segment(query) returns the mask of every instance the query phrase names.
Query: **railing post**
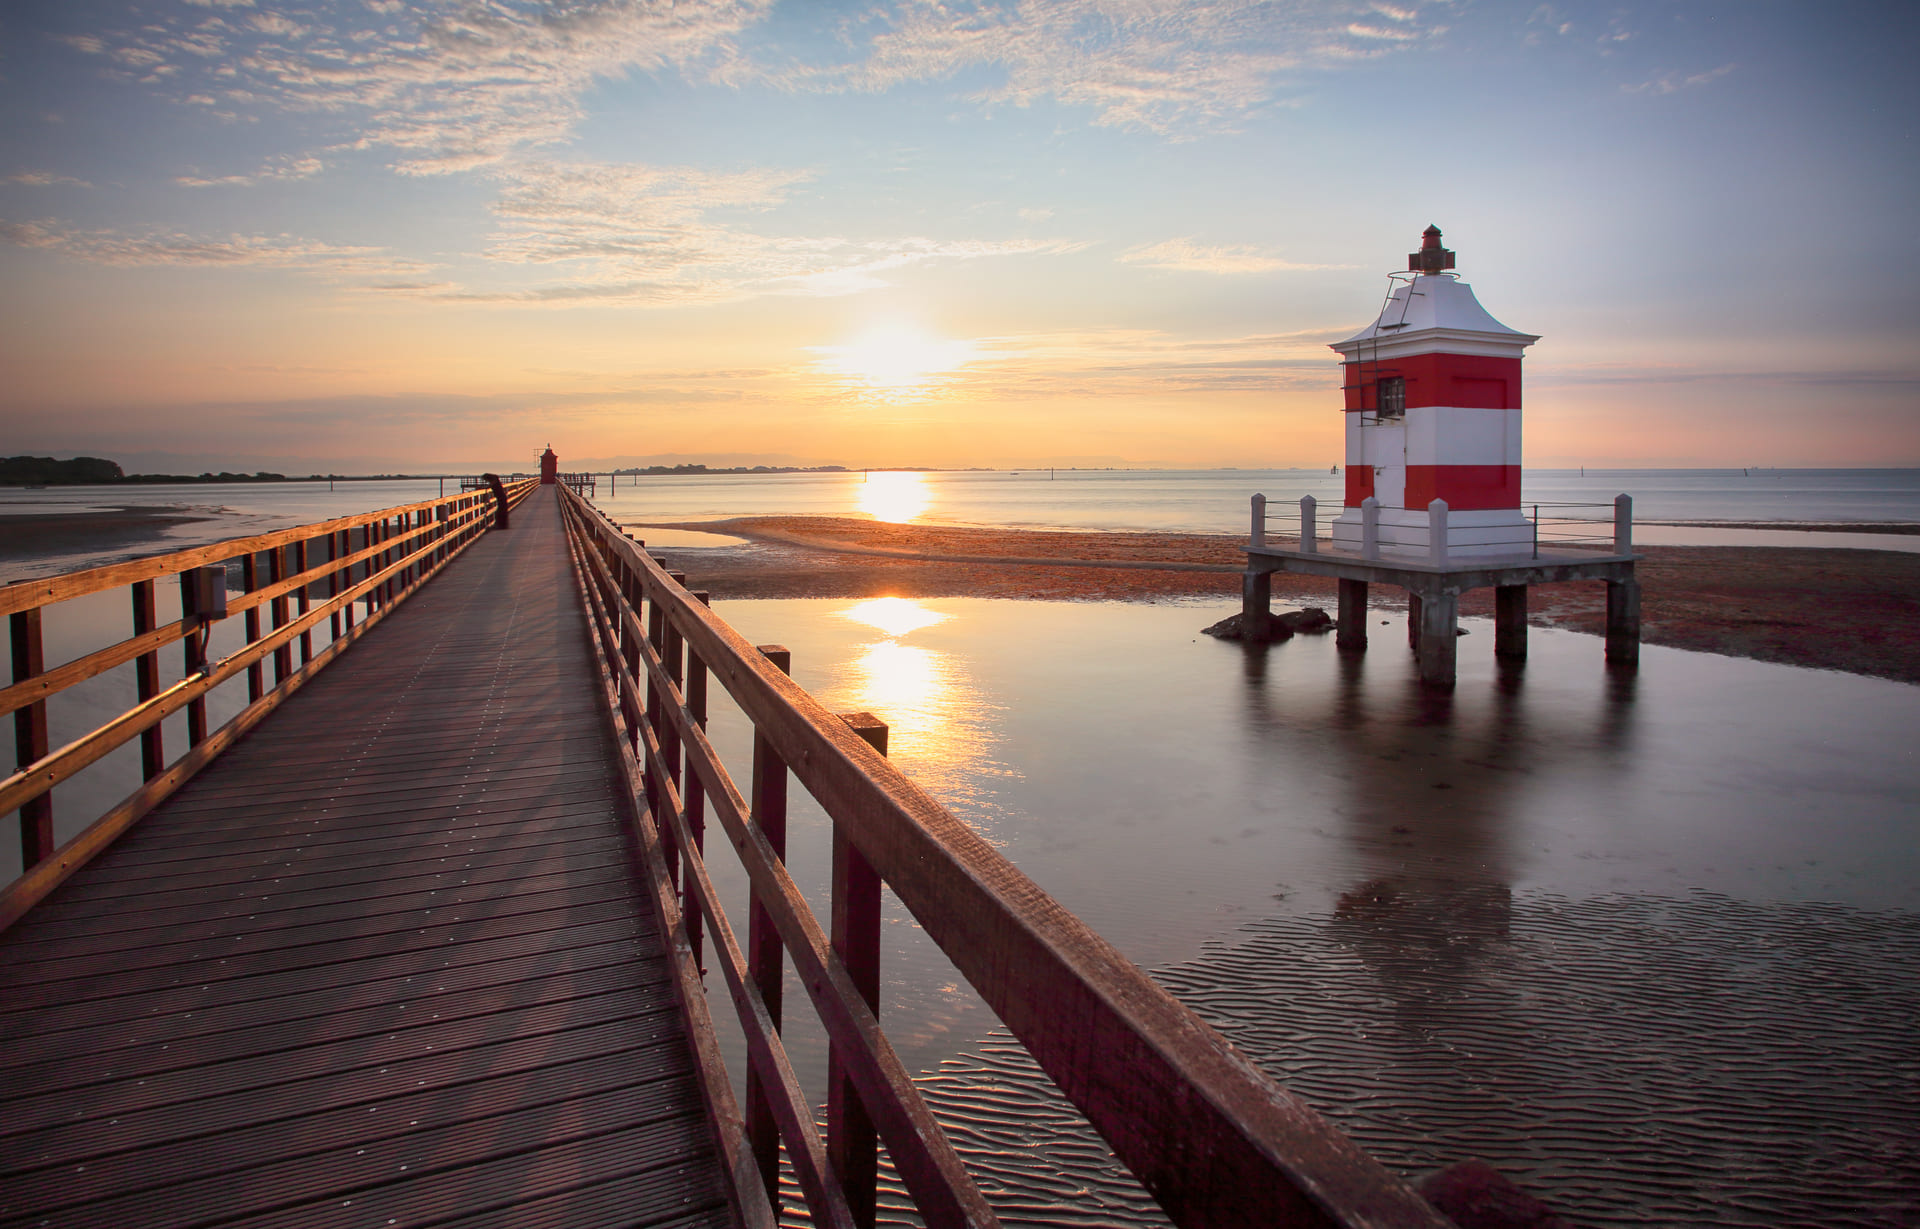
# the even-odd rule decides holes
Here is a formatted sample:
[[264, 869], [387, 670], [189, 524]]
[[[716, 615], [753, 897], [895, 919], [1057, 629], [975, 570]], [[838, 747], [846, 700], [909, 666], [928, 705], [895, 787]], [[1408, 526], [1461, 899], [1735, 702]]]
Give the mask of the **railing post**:
[[1429, 524], [1429, 542], [1430, 562], [1437, 567], [1445, 567], [1448, 559], [1448, 506], [1444, 500], [1436, 498], [1428, 504]]
[[[296, 612], [300, 617], [309, 613], [310, 605], [308, 590], [311, 583], [304, 578], [308, 564], [308, 539], [301, 539], [290, 547], [294, 556], [293, 567], [295, 574], [303, 578], [295, 593]], [[300, 663], [302, 667], [310, 664], [312, 657], [312, 634], [310, 630], [300, 633]]]
[[[681, 690], [685, 678], [683, 637], [679, 628], [668, 620], [664, 626], [659, 650], [669, 678], [676, 690]], [[666, 762], [669, 776], [677, 792], [682, 782], [681, 741], [677, 724], [662, 711], [660, 715], [659, 733], [662, 755]], [[675, 571], [668, 573], [670, 580], [684, 588], [685, 574]]]
[[1361, 502], [1362, 520], [1362, 554], [1364, 559], [1375, 560], [1379, 558], [1379, 517], [1380, 505], [1377, 497], [1369, 496]]
[[[251, 595], [258, 587], [258, 572], [257, 553], [249, 551], [242, 559], [242, 591]], [[262, 663], [256, 658], [247, 668], [249, 702], [258, 701], [264, 693], [264, 675]], [[244, 627], [247, 646], [251, 647], [261, 636], [260, 610], [257, 603], [247, 609], [244, 616]]]
[[[292, 652], [290, 644], [282, 644], [273, 651], [274, 684], [276, 691], [292, 671]], [[268, 584], [277, 584], [286, 578], [285, 549], [277, 546], [268, 551]], [[289, 604], [285, 594], [270, 599], [271, 629], [277, 631], [288, 623], [289, 616]]]
[[[183, 674], [190, 677], [202, 671], [206, 665], [205, 644], [202, 639], [196, 588], [192, 581], [193, 569], [179, 574], [183, 630], [186, 634], [183, 639]], [[190, 701], [187, 706], [187, 716], [189, 749], [199, 746], [207, 736], [205, 699], [201, 697]]]
[[1251, 514], [1250, 545], [1257, 547], [1265, 545], [1266, 537], [1266, 497], [1261, 493], [1254, 493], [1251, 498]]
[[[150, 579], [133, 583], [131, 587], [133, 630], [136, 637], [154, 631], [157, 620], [154, 581]], [[141, 734], [143, 780], [151, 780], [165, 769], [163, 726], [157, 724]], [[143, 703], [159, 692], [159, 660], [158, 649], [135, 658], [136, 697]]]
[[[836, 821], [832, 835], [832, 881], [830, 941], [854, 985], [876, 1017], [879, 1013], [881, 879]], [[839, 1178], [853, 1221], [863, 1229], [871, 1229], [876, 1220], [877, 1138], [875, 1128], [846, 1067], [841, 1043], [829, 1040], [827, 1156]], [[868, 712], [844, 715], [841, 720], [883, 757], [887, 754], [888, 726]]]
[[[709, 698], [709, 674], [704, 660], [693, 646], [687, 646], [685, 696], [688, 709], [696, 724], [703, 729], [707, 727]], [[694, 850], [704, 858], [705, 804], [705, 783], [698, 772], [688, 773], [683, 796], [683, 808]], [[682, 916], [695, 965], [702, 966], [703, 918], [690, 876], [683, 887]], [[710, 594], [706, 591], [693, 591], [691, 596], [703, 606], [710, 606]]]
[[1304, 553], [1317, 553], [1317, 500], [1311, 495], [1304, 495], [1300, 501], [1301, 530], [1300, 535], [1300, 550]]
[[[787, 766], [756, 726], [753, 743], [750, 820], [760, 828], [775, 856], [784, 862], [787, 836]], [[772, 916], [756, 897], [749, 905], [748, 948], [748, 973], [760, 993], [775, 1032], [780, 1032], [782, 1013], [783, 950]], [[745, 1117], [747, 1137], [769, 1198], [777, 1207], [780, 1140], [769, 1094], [750, 1065], [747, 1074]], [[783, 645], [762, 645], [757, 649], [781, 673], [791, 674], [791, 654]]]
[[1623, 493], [1616, 496], [1614, 503], [1614, 548], [1616, 554], [1632, 554], [1632, 497]]
[[[37, 607], [10, 614], [12, 682], [16, 684], [45, 672], [41, 609]], [[47, 791], [21, 805], [18, 811], [23, 869], [30, 868], [50, 855], [54, 849], [51, 791]], [[14, 713], [16, 766], [23, 769], [49, 754], [46, 703], [42, 699], [19, 709]]]

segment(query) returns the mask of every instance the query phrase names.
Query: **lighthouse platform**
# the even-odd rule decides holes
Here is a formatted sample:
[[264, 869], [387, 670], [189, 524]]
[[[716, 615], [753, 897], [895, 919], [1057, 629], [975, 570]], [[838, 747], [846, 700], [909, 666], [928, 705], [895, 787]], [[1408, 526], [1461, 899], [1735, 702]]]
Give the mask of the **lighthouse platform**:
[[1243, 588], [1242, 626], [1249, 641], [1266, 640], [1271, 626], [1272, 575], [1280, 571], [1338, 579], [1336, 643], [1343, 651], [1362, 652], [1368, 647], [1367, 612], [1370, 585], [1395, 585], [1408, 593], [1408, 638], [1418, 657], [1421, 682], [1442, 689], [1455, 686], [1459, 597], [1481, 587], [1495, 589], [1495, 656], [1514, 662], [1527, 656], [1527, 599], [1531, 585], [1592, 580], [1607, 584], [1606, 659], [1617, 666], [1637, 667], [1640, 635], [1640, 594], [1631, 542], [1631, 499], [1623, 495], [1616, 500], [1612, 543], [1588, 548], [1534, 548], [1506, 556], [1448, 554], [1445, 505], [1436, 499], [1428, 512], [1435, 524], [1431, 547], [1419, 553], [1380, 540], [1378, 503], [1367, 499], [1362, 516], [1370, 523], [1358, 550], [1316, 540], [1313, 497], [1302, 499], [1299, 534], [1294, 538], [1268, 542], [1266, 500], [1256, 494]]

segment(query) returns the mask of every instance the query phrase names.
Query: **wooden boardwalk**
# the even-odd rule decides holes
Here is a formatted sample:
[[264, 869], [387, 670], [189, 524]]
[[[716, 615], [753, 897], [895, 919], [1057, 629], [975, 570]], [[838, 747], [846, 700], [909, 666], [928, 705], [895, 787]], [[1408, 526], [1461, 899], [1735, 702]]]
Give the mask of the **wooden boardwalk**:
[[732, 1220], [657, 924], [636, 883], [618, 772], [552, 487], [543, 489], [348, 654], [0, 938], [0, 1225], [708, 1225]]

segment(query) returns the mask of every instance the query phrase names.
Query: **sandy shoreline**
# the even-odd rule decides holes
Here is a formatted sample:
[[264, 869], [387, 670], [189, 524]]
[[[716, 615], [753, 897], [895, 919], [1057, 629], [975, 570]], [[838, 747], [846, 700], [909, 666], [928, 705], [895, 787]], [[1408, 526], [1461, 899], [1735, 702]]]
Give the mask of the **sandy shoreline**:
[[[1227, 535], [1066, 532], [890, 524], [844, 517], [749, 517], [705, 522], [654, 522], [655, 527], [725, 534], [747, 540], [745, 545], [690, 549], [659, 548], [690, 584], [719, 598], [822, 597], [832, 598], [969, 596], [1065, 600], [1238, 599], [1241, 539]], [[1889, 551], [1778, 547], [1651, 547], [1640, 547], [1644, 638], [1648, 643], [1920, 683], [1920, 556]], [[1530, 595], [1531, 622], [1598, 635], [1604, 619], [1604, 585], [1587, 582], [1534, 587]], [[1335, 605], [1332, 579], [1276, 575], [1275, 598], [1278, 606]], [[1491, 590], [1465, 595], [1462, 614], [1491, 616]], [[1402, 594], [1388, 587], [1374, 597], [1380, 609], [1405, 608]], [[644, 541], [645, 525], [629, 529]]]
[[190, 512], [179, 507], [132, 505], [98, 511], [36, 514], [0, 514], [0, 542], [5, 542], [5, 556], [11, 560], [88, 551], [117, 549], [163, 539], [168, 528], [214, 519], [211, 514]]

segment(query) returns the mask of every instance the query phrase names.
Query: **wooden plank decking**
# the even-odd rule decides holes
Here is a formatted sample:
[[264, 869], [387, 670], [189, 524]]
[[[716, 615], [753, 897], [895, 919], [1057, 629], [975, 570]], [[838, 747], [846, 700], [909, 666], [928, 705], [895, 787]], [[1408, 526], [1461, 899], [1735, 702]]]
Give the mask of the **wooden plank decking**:
[[615, 767], [553, 490], [545, 487], [515, 513], [512, 530], [490, 534], [325, 673], [0, 939], [0, 1225], [708, 1225], [732, 1220], [656, 922], [635, 883]]

